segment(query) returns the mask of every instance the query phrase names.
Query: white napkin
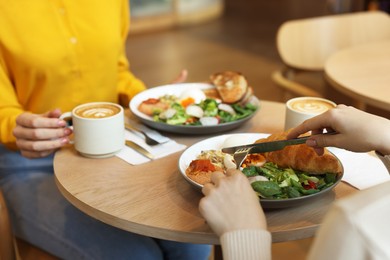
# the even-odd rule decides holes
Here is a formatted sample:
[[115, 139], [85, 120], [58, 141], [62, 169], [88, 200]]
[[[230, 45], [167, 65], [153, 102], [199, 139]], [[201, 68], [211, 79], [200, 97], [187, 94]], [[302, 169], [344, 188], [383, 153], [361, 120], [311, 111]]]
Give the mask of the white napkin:
[[344, 174], [342, 180], [348, 183], [358, 189], [362, 190], [390, 180], [390, 176], [386, 168], [380, 159], [373, 153], [356, 153], [352, 152], [342, 149], [332, 147], [328, 149], [337, 156], [341, 161], [343, 165], [344, 169]]
[[[164, 143], [151, 146], [146, 144], [143, 138], [137, 135], [130, 131], [126, 130], [125, 135], [126, 140], [130, 140], [136, 143], [144, 148], [148, 151], [157, 159], [164, 157], [182, 150], [186, 148], [186, 146], [178, 143], [173, 140], [168, 140], [170, 141]], [[148, 162], [151, 160], [144, 156], [133, 149], [129, 147], [125, 146], [120, 152], [115, 155], [130, 164], [136, 165]]]

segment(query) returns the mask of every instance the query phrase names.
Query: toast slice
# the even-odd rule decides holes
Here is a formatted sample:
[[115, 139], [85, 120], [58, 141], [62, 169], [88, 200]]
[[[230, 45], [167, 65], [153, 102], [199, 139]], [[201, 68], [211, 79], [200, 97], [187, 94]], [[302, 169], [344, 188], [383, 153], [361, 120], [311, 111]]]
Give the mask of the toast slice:
[[241, 100], [245, 95], [248, 89], [248, 84], [246, 79], [241, 73], [232, 71], [225, 71], [212, 74], [210, 77], [211, 82], [214, 84], [221, 98], [224, 103], [232, 104], [237, 102]]
[[209, 98], [217, 100], [222, 100], [220, 95], [219, 94], [216, 88], [211, 88], [209, 89], [204, 89], [203, 91], [205, 94], [207, 98]]

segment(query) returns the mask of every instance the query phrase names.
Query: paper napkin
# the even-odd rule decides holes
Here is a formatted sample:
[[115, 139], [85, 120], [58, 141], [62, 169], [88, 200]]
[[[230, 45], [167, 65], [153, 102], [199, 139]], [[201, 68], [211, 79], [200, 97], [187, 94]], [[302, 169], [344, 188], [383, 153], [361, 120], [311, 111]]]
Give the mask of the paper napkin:
[[[186, 146], [178, 143], [171, 139], [169, 141], [162, 144], [154, 145], [153, 146], [147, 145], [142, 137], [137, 135], [130, 131], [126, 130], [125, 135], [126, 140], [130, 140], [136, 143], [144, 148], [148, 151], [153, 155], [154, 155], [155, 159], [158, 159], [177, 152], [182, 150], [186, 148]], [[133, 165], [137, 165], [151, 161], [150, 159], [144, 156], [130, 147], [125, 146], [120, 152], [115, 155], [128, 163]]]
[[356, 153], [352, 152], [342, 149], [332, 147], [328, 149], [337, 156], [341, 161], [343, 165], [344, 169], [344, 175], [342, 180], [348, 183], [358, 189], [362, 190], [390, 180], [390, 176], [386, 168], [380, 159], [373, 153]]

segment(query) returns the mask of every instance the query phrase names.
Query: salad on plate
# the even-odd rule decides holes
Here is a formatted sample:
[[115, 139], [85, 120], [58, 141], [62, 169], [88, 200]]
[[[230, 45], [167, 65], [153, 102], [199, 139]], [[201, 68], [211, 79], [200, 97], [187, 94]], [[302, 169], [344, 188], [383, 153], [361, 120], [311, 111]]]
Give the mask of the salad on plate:
[[[201, 125], [205, 126], [216, 125], [236, 121], [249, 116], [257, 110], [257, 106], [251, 103], [243, 105], [237, 103], [232, 105], [223, 103], [216, 99], [206, 97], [198, 103], [191, 97], [184, 99], [171, 95], [165, 95], [156, 100], [147, 100], [147, 103], [153, 103], [155, 104], [160, 103], [160, 105], [152, 110], [151, 116], [155, 122], [160, 122], [172, 125]], [[162, 102], [165, 105], [161, 105]]]
[[186, 126], [211, 126], [238, 121], [252, 115], [259, 108], [259, 101], [253, 94], [253, 89], [248, 85], [246, 80], [241, 74], [236, 72], [227, 71], [222, 73], [216, 73], [211, 76], [213, 87], [205, 89], [197, 88], [189, 88], [185, 89], [180, 93], [171, 94], [166, 94], [156, 97], [150, 97], [142, 101], [138, 106], [138, 110], [144, 114], [152, 118], [154, 122], [164, 123], [169, 125]]
[[[288, 146], [281, 150], [264, 153], [260, 153], [248, 154], [241, 165], [241, 171], [247, 176], [252, 187], [256, 192], [262, 201], [294, 200], [302, 197], [310, 197], [324, 192], [334, 187], [341, 179], [343, 172], [343, 168], [340, 160], [328, 151], [322, 156], [317, 155], [313, 149], [304, 144]], [[186, 179], [194, 183], [196, 187], [201, 187], [206, 183], [210, 182], [212, 172], [217, 171], [225, 172], [231, 168], [237, 168], [232, 154], [222, 153], [221, 148], [251, 143], [247, 135], [239, 135], [235, 134], [227, 137], [217, 137], [220, 143], [218, 146], [214, 145], [207, 140], [202, 141], [199, 146], [195, 145], [192, 149], [183, 153], [182, 157], [187, 160], [187, 164], [184, 163], [180, 165], [182, 170], [185, 174]], [[264, 138], [257, 139], [256, 142], [285, 139], [286, 132], [271, 135]]]

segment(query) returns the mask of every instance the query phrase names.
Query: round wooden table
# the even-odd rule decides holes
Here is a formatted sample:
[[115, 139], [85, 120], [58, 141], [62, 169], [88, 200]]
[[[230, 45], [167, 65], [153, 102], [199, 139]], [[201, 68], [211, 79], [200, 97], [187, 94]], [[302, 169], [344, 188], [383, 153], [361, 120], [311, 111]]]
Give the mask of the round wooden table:
[[325, 65], [325, 76], [331, 85], [341, 92], [359, 101], [358, 106], [364, 109], [364, 105], [367, 104], [386, 110], [390, 111], [390, 40], [381, 42], [358, 45], [344, 49], [332, 55], [327, 61]]
[[[133, 166], [116, 157], [104, 159], [89, 159], [81, 156], [71, 147], [63, 149], [56, 153], [54, 161], [54, 167], [57, 186], [65, 197], [74, 205], [85, 213], [110, 225], [135, 233], [158, 238], [183, 242], [213, 244], [219, 244], [218, 238], [212, 231], [198, 211], [198, 203], [202, 196], [200, 192], [184, 180], [178, 169], [178, 160], [181, 153], [177, 153], [142, 165]], [[357, 191], [352, 187], [342, 182], [333, 191], [302, 206], [273, 210], [266, 210], [266, 215], [273, 242], [280, 242], [307, 238], [313, 236], [333, 201]], [[281, 103], [262, 101], [261, 108], [254, 118], [231, 133], [242, 133], [246, 132], [271, 133], [282, 131], [284, 122], [285, 106]], [[190, 136], [168, 135], [178, 142], [189, 146], [210, 136]]]

